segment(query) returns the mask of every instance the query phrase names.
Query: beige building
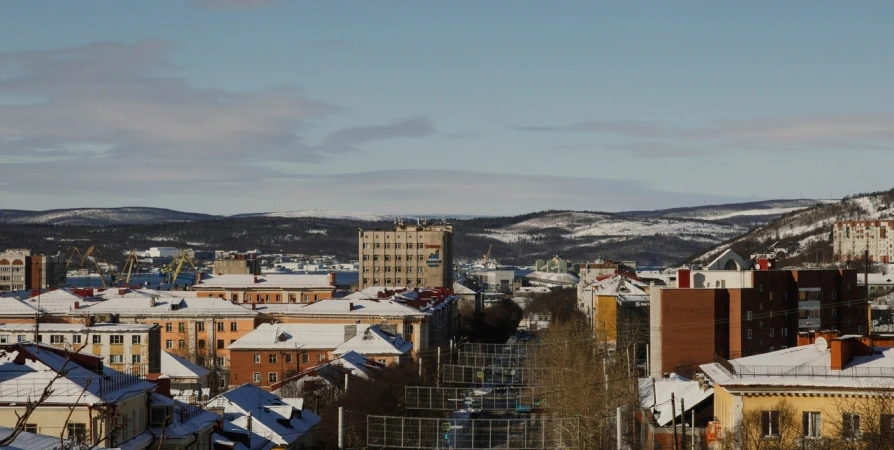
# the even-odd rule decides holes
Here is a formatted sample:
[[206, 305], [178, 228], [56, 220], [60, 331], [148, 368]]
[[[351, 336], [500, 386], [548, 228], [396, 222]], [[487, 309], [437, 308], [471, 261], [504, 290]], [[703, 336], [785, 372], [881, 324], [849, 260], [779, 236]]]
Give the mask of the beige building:
[[888, 232], [894, 230], [894, 221], [885, 221], [872, 220], [868, 221], [848, 221], [836, 222], [833, 229], [833, 249], [835, 257], [842, 261], [863, 259], [865, 252], [869, 251], [869, 260], [873, 262], [889, 263], [894, 262], [894, 234], [889, 236]]
[[[99, 357], [105, 365], [115, 370], [138, 375], [160, 372], [160, 326], [148, 324], [124, 324], [100, 323], [91, 325], [77, 324], [41, 323], [37, 337], [38, 342], [55, 348], [93, 355]], [[35, 328], [33, 323], [0, 324], [0, 345], [29, 342], [34, 340]]]
[[360, 289], [372, 286], [399, 287], [453, 287], [453, 233], [452, 226], [447, 224], [428, 225], [407, 225], [400, 223], [392, 230], [361, 230], [358, 234], [358, 250], [360, 267], [359, 284]]
[[14, 291], [26, 289], [26, 260], [30, 255], [30, 251], [26, 250], [7, 250], [0, 253], [0, 292]]

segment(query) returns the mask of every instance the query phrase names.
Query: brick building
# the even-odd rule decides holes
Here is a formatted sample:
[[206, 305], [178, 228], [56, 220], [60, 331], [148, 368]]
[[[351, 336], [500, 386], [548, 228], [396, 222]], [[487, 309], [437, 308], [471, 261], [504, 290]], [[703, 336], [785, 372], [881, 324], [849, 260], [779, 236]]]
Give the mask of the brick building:
[[23, 290], [31, 290], [62, 287], [65, 283], [65, 263], [61, 256], [57, 255], [32, 254], [30, 250], [24, 249], [8, 249], [0, 253], [0, 292]]
[[267, 274], [261, 275], [239, 274], [227, 274], [204, 278], [199, 283], [192, 287], [198, 297], [214, 297], [221, 298], [238, 303], [310, 303], [331, 298], [336, 288], [335, 272], [326, 275], [292, 274]]
[[[650, 293], [650, 339], [651, 375], [659, 377], [664, 373], [690, 370], [698, 364], [713, 361], [715, 354], [729, 359], [764, 353], [796, 345], [798, 332], [819, 329], [838, 330], [846, 334], [862, 334], [868, 332], [868, 307], [863, 288], [857, 286], [857, 272], [853, 270], [816, 270], [711, 271], [712, 278], [708, 283], [722, 287], [705, 287], [653, 288]], [[677, 278], [681, 281], [693, 278], [681, 270]], [[725, 272], [729, 277], [728, 284], [721, 280]]]
[[894, 227], [894, 221], [888, 220], [870, 220], [868, 221], [843, 221], [835, 223], [833, 229], [833, 251], [836, 259], [843, 261], [864, 259], [865, 251], [869, 251], [869, 260], [873, 262], [890, 263], [894, 262], [894, 236], [890, 232]]
[[401, 287], [425, 287], [448, 288], [453, 287], [453, 235], [452, 226], [447, 224], [429, 225], [405, 225], [401, 223], [396, 226], [394, 230], [360, 230], [358, 234], [358, 251], [360, 267], [359, 284], [360, 289], [372, 286]]

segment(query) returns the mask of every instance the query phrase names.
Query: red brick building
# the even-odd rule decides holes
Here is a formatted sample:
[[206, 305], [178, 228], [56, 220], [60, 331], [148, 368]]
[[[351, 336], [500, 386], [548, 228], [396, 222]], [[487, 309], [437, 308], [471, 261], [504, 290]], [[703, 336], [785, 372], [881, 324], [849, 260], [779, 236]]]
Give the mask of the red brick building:
[[[728, 271], [735, 278], [750, 277], [742, 287], [721, 288], [656, 288], [651, 291], [650, 345], [651, 375], [658, 376], [670, 372], [687, 372], [695, 369], [698, 364], [713, 361], [715, 354], [728, 358], [737, 358], [796, 346], [798, 332], [820, 329], [838, 330], [845, 334], [863, 334], [868, 332], [868, 308], [865, 289], [857, 286], [857, 271], [830, 269], [826, 270], [769, 270], [740, 272]], [[715, 277], [722, 271], [712, 271]]]

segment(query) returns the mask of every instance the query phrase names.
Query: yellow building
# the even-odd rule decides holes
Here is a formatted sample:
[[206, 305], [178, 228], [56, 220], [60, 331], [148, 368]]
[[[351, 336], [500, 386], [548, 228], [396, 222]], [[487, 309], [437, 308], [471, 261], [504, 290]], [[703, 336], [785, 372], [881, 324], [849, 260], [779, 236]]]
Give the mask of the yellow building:
[[578, 287], [578, 309], [587, 316], [591, 324], [595, 338], [614, 346], [620, 337], [628, 343], [640, 342], [646, 344], [648, 336], [644, 333], [637, 337], [635, 332], [648, 328], [648, 307], [649, 303], [648, 286], [625, 275], [617, 274], [609, 276], [605, 276], [591, 283], [581, 283]]
[[[894, 404], [891, 400], [894, 392], [894, 348], [889, 348], [891, 339], [877, 340], [870, 337], [844, 336], [830, 339], [817, 338], [815, 343], [728, 361], [724, 360], [700, 366], [706, 375], [714, 384], [714, 426], [721, 438], [731, 439], [731, 434], [765, 440], [788, 439], [799, 442], [809, 448], [811, 442], [832, 445], [825, 448], [841, 448], [844, 442], [859, 442], [860, 446], [847, 445], [848, 448], [875, 448], [872, 439], [891, 439], [894, 435]], [[759, 447], [753, 440], [751, 445], [737, 444], [743, 448]]]

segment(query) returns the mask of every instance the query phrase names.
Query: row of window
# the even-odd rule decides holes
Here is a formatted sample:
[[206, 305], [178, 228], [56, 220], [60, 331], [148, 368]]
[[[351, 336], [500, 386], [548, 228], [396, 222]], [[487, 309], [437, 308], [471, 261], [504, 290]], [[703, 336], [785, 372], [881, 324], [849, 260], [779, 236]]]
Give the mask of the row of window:
[[[206, 342], [204, 339], [200, 339], [196, 342], [199, 349], [206, 349]], [[219, 338], [216, 342], [217, 349], [225, 349], [225, 341]], [[174, 348], [173, 341], [169, 339], [165, 341], [165, 348], [170, 349]], [[181, 338], [178, 342], [178, 348], [186, 348], [186, 341]], [[231, 339], [230, 344], [234, 343], [236, 339]]]
[[[372, 247], [377, 249], [382, 248], [382, 243], [377, 242], [372, 244], [367, 243], [363, 243], [363, 249], [368, 249]], [[395, 249], [402, 249], [402, 243], [384, 243], [384, 249], [391, 249], [393, 244]], [[425, 247], [423, 243], [416, 243], [414, 248], [414, 243], [407, 243], [405, 247], [409, 249], [416, 248], [420, 249]]]
[[[780, 328], [780, 336], [785, 337], [789, 336], [788, 335], [788, 328]], [[768, 332], [768, 336], [771, 337], [775, 337], [775, 329], [769, 327]], [[753, 335], [752, 329], [746, 329], [747, 339], [752, 339]]]
[[[383, 271], [388, 273], [392, 272], [400, 273], [404, 271], [408, 273], [413, 273], [413, 266], [402, 267], [400, 266], [395, 267], [389, 266], [385, 266], [384, 269], [380, 266], [375, 266], [372, 271], [378, 273]], [[423, 273], [423, 266], [417, 266], [417, 273]], [[363, 268], [365, 273], [369, 273], [371, 270], [371, 268], [367, 266]]]
[[[822, 412], [806, 411], [802, 413], [802, 436], [809, 438], [818, 438], [822, 436]], [[779, 438], [781, 434], [779, 411], [761, 411], [761, 417], [762, 437], [767, 438]], [[860, 437], [860, 415], [853, 413], [843, 413], [841, 431], [844, 439], [856, 439]], [[894, 435], [894, 414], [881, 414], [879, 423], [882, 433], [889, 435]]]
[[[177, 322], [178, 332], [186, 332], [186, 322]], [[217, 331], [221, 332], [225, 331], [225, 322], [217, 322]], [[165, 324], [165, 332], [173, 332], [173, 324], [169, 322]], [[197, 331], [205, 331], [205, 322], [197, 322]], [[237, 322], [229, 322], [230, 326], [230, 331], [238, 331], [238, 327]]]
[[[394, 259], [391, 255], [382, 255], [384, 256], [376, 255], [368, 255], [363, 255], [363, 260], [366, 261], [372, 260], [373, 261], [381, 261], [379, 260], [390, 261], [394, 260], [399, 261], [404, 261], [403, 255], [394, 255]], [[425, 259], [424, 255], [418, 255], [414, 257], [414, 255], [406, 254], [406, 261], [411, 261], [415, 260], [422, 261]]]
[[[390, 286], [395, 285], [399, 286], [404, 284], [404, 278], [384, 278], [384, 282], [386, 286]], [[375, 285], [379, 285], [383, 282], [381, 278], [373, 278], [371, 282]], [[370, 285], [370, 278], [363, 278], [363, 285]], [[417, 278], [415, 284], [418, 285], [422, 285], [424, 281], [420, 278]], [[406, 284], [413, 284], [413, 279], [407, 277]]]
[[[277, 353], [268, 353], [268, 363], [276, 363], [278, 358]], [[293, 355], [286, 353], [284, 356], [284, 363], [288, 364], [293, 363]], [[309, 363], [309, 356], [306, 352], [301, 355], [301, 363]], [[261, 353], [254, 353], [254, 363], [259, 364], [261, 363]], [[325, 355], [321, 353], [317, 355], [317, 362], [321, 362], [325, 360]]]
[[[123, 364], [125, 355], [117, 354], [119, 355], [110, 355], [109, 360], [109, 364]], [[134, 354], [131, 359], [132, 364], [141, 364], [141, 355]]]
[[[124, 344], [125, 339], [123, 335], [109, 335], [109, 344]], [[65, 336], [53, 334], [54, 335], [50, 335], [50, 344], [65, 344]], [[84, 336], [77, 334], [71, 336], [72, 344], [81, 344]], [[103, 335], [98, 334], [94, 334], [91, 339], [93, 344], [102, 344]], [[0, 335], [0, 344], [6, 344], [11, 343], [11, 335]], [[131, 344], [142, 344], [142, 335], [132, 335]], [[29, 335], [17, 335], [17, 342], [25, 342], [29, 340]], [[38, 342], [43, 342], [43, 335], [38, 335], [37, 338]]]
[[1, 267], [0, 268], [0, 272], [11, 272], [9, 271], [16, 272], [23, 272], [25, 268], [16, 266], [17, 267], [3, 266]]

